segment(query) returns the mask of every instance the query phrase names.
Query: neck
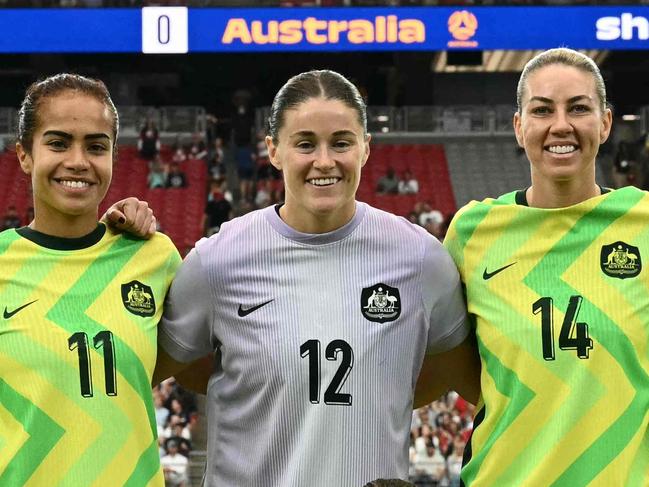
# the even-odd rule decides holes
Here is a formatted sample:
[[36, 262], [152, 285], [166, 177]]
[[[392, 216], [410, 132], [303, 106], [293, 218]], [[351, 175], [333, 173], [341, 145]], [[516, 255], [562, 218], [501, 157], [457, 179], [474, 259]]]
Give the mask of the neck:
[[327, 233], [339, 229], [351, 221], [355, 213], [356, 208], [354, 200], [352, 204], [343, 209], [316, 215], [311, 214], [303, 215], [301, 211], [294, 209], [290, 203], [285, 203], [279, 210], [280, 216], [285, 223], [295, 230], [302, 233], [317, 234]]
[[96, 228], [98, 223], [97, 216], [90, 218], [84, 218], [77, 216], [74, 217], [61, 215], [57, 218], [48, 218], [37, 213], [33, 221], [29, 224], [29, 228], [48, 235], [56, 237], [69, 238], [78, 238], [89, 234]]
[[545, 208], [562, 208], [574, 205], [601, 194], [601, 188], [592, 180], [585, 183], [581, 183], [573, 181], [551, 182], [549, 185], [542, 182], [532, 182], [526, 193], [527, 202], [530, 207]]

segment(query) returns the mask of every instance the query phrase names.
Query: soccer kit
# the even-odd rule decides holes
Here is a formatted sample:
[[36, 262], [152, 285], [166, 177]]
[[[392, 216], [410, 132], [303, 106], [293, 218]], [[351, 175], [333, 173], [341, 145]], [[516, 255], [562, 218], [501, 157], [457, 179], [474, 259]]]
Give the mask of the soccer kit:
[[50, 236], [25, 228], [0, 232], [0, 422], [0, 485], [5, 486], [163, 486], [150, 381], [156, 361], [157, 326], [168, 287], [181, 259], [178, 252], [166, 236], [159, 234], [147, 241], [113, 233], [100, 223], [94, 232], [82, 238], [64, 239]]
[[468, 203], [454, 218], [444, 243], [457, 264], [466, 292], [469, 315], [474, 319], [482, 363], [482, 402], [475, 417], [473, 434], [466, 450], [462, 478], [466, 486], [574, 486], [629, 487], [649, 486], [649, 269], [644, 268], [649, 257], [649, 194], [631, 187], [612, 191], [565, 208], [545, 209], [528, 207], [524, 191], [508, 193], [500, 198]]
[[218, 234], [199, 242], [183, 263], [170, 291], [160, 329], [161, 346], [176, 360], [187, 362], [216, 350], [216, 366], [208, 387], [208, 450], [206, 486], [359, 487], [377, 478], [407, 478], [409, 434], [414, 386], [425, 354], [446, 351], [460, 344], [469, 332], [458, 273], [450, 257], [435, 238], [401, 218], [357, 202], [355, 215], [347, 225], [325, 234], [301, 234], [284, 223], [272, 206], [225, 223]]

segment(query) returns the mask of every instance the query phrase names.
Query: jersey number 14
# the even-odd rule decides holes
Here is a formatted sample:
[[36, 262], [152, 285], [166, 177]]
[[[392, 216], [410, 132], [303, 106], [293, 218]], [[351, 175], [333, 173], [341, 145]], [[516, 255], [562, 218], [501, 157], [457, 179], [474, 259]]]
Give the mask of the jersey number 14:
[[[593, 342], [588, 333], [588, 324], [583, 322], [577, 322], [579, 311], [584, 297], [575, 295], [570, 297], [569, 304], [562, 323], [559, 338], [559, 346], [561, 350], [576, 350], [577, 356], [581, 359], [589, 359], [589, 350], [593, 349]], [[541, 314], [541, 325], [543, 358], [548, 361], [555, 360], [554, 324], [553, 309], [553, 299], [550, 297], [542, 297], [532, 304], [532, 310], [534, 314]]]

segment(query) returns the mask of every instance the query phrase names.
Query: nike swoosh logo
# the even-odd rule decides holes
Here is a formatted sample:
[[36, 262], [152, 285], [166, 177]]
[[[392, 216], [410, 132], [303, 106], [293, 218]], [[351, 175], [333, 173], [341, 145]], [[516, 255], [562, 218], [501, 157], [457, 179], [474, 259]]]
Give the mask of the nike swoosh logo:
[[16, 309], [12, 311], [8, 311], [6, 307], [5, 307], [3, 315], [4, 319], [8, 319], [10, 318], [25, 308], [39, 300], [35, 300], [31, 302], [23, 305]]
[[240, 317], [244, 317], [272, 302], [275, 299], [271, 299], [271, 300], [265, 302], [247, 309], [242, 308], [242, 306], [240, 303], [238, 310], [238, 316]]
[[496, 270], [492, 272], [488, 272], [486, 267], [484, 270], [483, 275], [483, 280], [488, 280], [490, 279], [499, 273], [512, 266], [516, 264], [516, 262], [509, 264], [497, 269]]

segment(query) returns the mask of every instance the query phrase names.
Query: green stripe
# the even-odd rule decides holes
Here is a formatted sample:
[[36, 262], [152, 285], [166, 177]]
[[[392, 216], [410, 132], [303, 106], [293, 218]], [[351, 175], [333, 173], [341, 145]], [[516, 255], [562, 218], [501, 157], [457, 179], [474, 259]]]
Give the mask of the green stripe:
[[0, 232], [0, 255], [7, 251], [13, 242], [21, 238], [17, 232], [13, 229]]
[[126, 487], [140, 487], [147, 484], [156, 474], [160, 468], [160, 459], [159, 446], [157, 440], [155, 438], [145, 452], [141, 455], [135, 468], [132, 474], [123, 486]]
[[[119, 238], [89, 266], [79, 279], [48, 313], [47, 318], [72, 334], [79, 331], [84, 331], [90, 339], [106, 327], [85, 315], [86, 309], [93, 305], [93, 301], [80, 301], [74, 297], [87, 294], [89, 290], [99, 296], [107, 286], [140, 248], [145, 242]], [[101, 433], [90, 447], [80, 456], [78, 461], [71, 469], [69, 478], [80, 478], [95, 479], [113, 458], [110, 452], [117, 453], [132, 432], [132, 425], [119, 408], [111, 404], [111, 398], [104, 394], [104, 384], [97, 384], [92, 400], [103, 402], [97, 408], [101, 413], [101, 417], [97, 419], [102, 428]], [[156, 437], [155, 416], [152, 405], [151, 388], [146, 371], [137, 354], [118, 336], [114, 336], [116, 367], [121, 375], [141, 396], [143, 401], [147, 402], [147, 413], [154, 439]], [[105, 349], [101, 348], [93, 351], [102, 355]]]
[[[515, 372], [503, 365], [497, 357], [489, 351], [482, 341], [478, 338], [479, 349], [483, 362], [487, 367], [488, 374], [493, 377], [496, 389], [503, 395], [509, 398], [509, 403], [496, 427], [490, 434], [479, 453], [473, 457], [469, 463], [462, 470], [462, 478], [467, 485], [471, 485], [479, 471], [484, 460], [488, 456], [491, 449], [499, 440], [502, 435], [534, 398], [535, 394], [523, 383], [519, 379]], [[498, 482], [493, 485], [514, 485], [506, 482]], [[507, 391], [517, 391], [514, 396], [509, 395]]]
[[24, 485], [40, 465], [44, 459], [64, 434], [64, 430], [46, 414], [27, 399], [21, 395], [0, 378], [0, 402], [23, 426], [29, 437], [17, 453], [13, 457], [0, 477], [0, 485], [13, 486]]

